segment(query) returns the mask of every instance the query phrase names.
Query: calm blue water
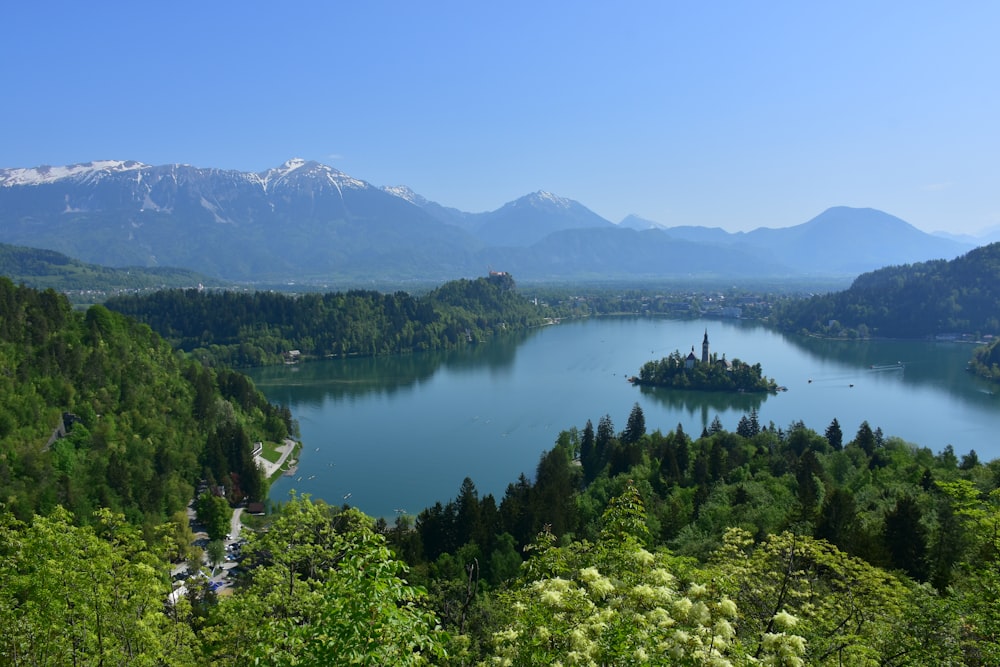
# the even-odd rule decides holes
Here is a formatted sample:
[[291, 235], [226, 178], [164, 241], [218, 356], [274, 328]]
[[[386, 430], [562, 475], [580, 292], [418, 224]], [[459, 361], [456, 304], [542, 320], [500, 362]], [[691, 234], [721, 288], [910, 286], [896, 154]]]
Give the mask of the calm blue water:
[[[741, 416], [756, 408], [761, 423], [785, 427], [798, 419], [820, 433], [837, 417], [848, 441], [864, 419], [885, 433], [937, 451], [950, 443], [960, 455], [974, 448], [982, 461], [1000, 457], [1000, 393], [964, 371], [973, 349], [964, 344], [898, 341], [836, 342], [780, 335], [764, 328], [732, 321], [680, 321], [657, 319], [598, 319], [565, 323], [456, 352], [407, 355], [395, 358], [337, 360], [253, 370], [250, 374], [271, 401], [288, 405], [299, 422], [304, 448], [295, 478], [282, 478], [272, 486], [271, 499], [284, 500], [291, 488], [338, 505], [350, 494], [349, 502], [371, 515], [391, 518], [397, 509], [415, 513], [439, 500], [452, 499], [466, 475], [473, 479], [481, 495], [492, 492], [499, 502], [506, 488], [522, 472], [532, 477], [541, 453], [552, 446], [560, 431], [610, 415], [617, 431], [623, 428], [635, 401], [642, 405], [648, 430], [682, 428], [695, 437], [718, 415], [726, 429], [734, 430]], [[625, 379], [649, 360], [695, 347], [698, 355], [707, 328], [712, 352], [762, 365], [765, 374], [788, 388], [787, 392], [763, 396], [680, 392], [631, 386]], [[873, 369], [901, 362], [903, 367]]]

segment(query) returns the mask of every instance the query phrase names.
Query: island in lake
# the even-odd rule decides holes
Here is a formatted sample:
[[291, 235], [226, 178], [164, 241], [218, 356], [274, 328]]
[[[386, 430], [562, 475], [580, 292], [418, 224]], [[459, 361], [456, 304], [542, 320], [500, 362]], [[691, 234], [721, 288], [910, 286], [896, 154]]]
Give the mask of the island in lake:
[[694, 345], [686, 358], [678, 350], [657, 361], [650, 361], [643, 365], [638, 376], [628, 378], [633, 384], [691, 390], [742, 392], [776, 392], [782, 389], [771, 379], [763, 376], [760, 364], [748, 364], [737, 359], [727, 360], [724, 353], [720, 359], [716, 354], [710, 354], [708, 334], [706, 329], [703, 341], [701, 358], [696, 357]]

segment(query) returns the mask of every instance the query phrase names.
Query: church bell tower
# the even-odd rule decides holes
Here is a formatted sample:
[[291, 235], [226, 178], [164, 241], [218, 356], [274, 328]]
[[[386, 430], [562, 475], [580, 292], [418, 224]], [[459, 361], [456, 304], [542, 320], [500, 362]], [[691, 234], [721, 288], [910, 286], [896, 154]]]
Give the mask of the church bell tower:
[[703, 340], [702, 347], [702, 355], [701, 359], [702, 363], [709, 363], [709, 342], [706, 328]]

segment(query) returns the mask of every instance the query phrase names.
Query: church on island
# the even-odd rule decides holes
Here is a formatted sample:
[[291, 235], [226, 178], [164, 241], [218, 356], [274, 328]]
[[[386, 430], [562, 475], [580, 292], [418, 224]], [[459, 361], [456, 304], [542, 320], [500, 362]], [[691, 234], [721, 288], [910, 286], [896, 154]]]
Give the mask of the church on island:
[[703, 339], [700, 359], [696, 354], [694, 345], [686, 357], [677, 350], [661, 360], [651, 360], [643, 365], [638, 375], [627, 378], [632, 384], [688, 390], [742, 392], [774, 392], [780, 389], [773, 380], [764, 376], [760, 364], [749, 364], [736, 359], [731, 362], [724, 355], [720, 358], [712, 353], [706, 328]]
[[[707, 364], [711, 362], [709, 340], [706, 328], [702, 344], [702, 349], [700, 363]], [[685, 369], [692, 369], [699, 361], [695, 354], [695, 347], [692, 346], [691, 351], [685, 360]], [[722, 366], [727, 370], [732, 370], [732, 364], [726, 360], [724, 353], [721, 359], [714, 362]]]

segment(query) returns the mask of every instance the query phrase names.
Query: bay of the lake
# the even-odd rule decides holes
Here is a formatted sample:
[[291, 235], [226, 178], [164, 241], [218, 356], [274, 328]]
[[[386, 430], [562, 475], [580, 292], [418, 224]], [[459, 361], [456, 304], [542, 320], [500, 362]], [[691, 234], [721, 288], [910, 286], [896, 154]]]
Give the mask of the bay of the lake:
[[[561, 431], [609, 416], [620, 431], [636, 401], [642, 407], [648, 431], [682, 429], [695, 438], [718, 416], [727, 430], [735, 430], [741, 417], [756, 408], [760, 422], [784, 428], [799, 420], [821, 434], [836, 417], [848, 442], [864, 420], [884, 433], [937, 452], [950, 444], [959, 455], [974, 449], [983, 461], [1000, 457], [1000, 391], [965, 371], [973, 349], [969, 344], [922, 341], [835, 341], [780, 334], [762, 326], [731, 320], [679, 320], [640, 318], [601, 318], [566, 322], [452, 351], [377, 358], [336, 359], [252, 370], [249, 374], [270, 401], [288, 406], [299, 423], [303, 445], [297, 472], [272, 484], [271, 500], [285, 500], [291, 488], [336, 505], [346, 501], [372, 516], [393, 517], [399, 510], [414, 514], [436, 502], [454, 498], [465, 476], [473, 480], [481, 496], [492, 492], [498, 501], [522, 472], [532, 479], [541, 452], [550, 449]], [[693, 348], [700, 358], [702, 339], [707, 330], [712, 354], [762, 365], [763, 372], [788, 390], [771, 395], [707, 393], [636, 387], [626, 381], [647, 361]]]

